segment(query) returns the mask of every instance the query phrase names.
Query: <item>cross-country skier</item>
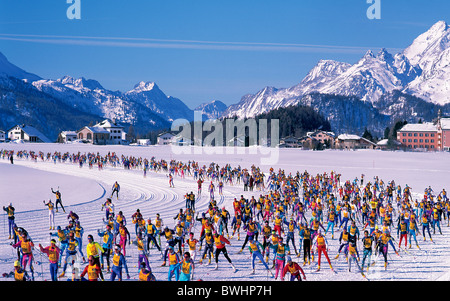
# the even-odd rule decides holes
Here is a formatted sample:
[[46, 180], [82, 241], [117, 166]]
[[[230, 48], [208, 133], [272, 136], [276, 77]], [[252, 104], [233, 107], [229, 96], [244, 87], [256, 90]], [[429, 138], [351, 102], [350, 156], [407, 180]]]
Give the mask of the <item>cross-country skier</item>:
[[183, 260], [180, 264], [180, 272], [179, 281], [189, 281], [193, 280], [194, 271], [195, 267], [194, 261], [192, 260], [189, 252], [185, 252], [183, 256]]
[[287, 263], [284, 268], [282, 272], [281, 279], [283, 281], [286, 274], [289, 273], [291, 274], [290, 281], [292, 281], [296, 280], [301, 281], [302, 277], [301, 279], [300, 272], [303, 276], [303, 280], [306, 280], [306, 276], [303, 270], [298, 263], [292, 261], [292, 259], [289, 255], [287, 258]]
[[64, 207], [62, 203], [61, 193], [60, 193], [59, 189], [56, 191], [53, 190], [53, 188], [51, 188], [52, 193], [54, 193], [56, 197], [55, 208], [57, 213], [58, 211], [58, 204], [60, 205], [64, 212], [65, 213], [66, 213]]
[[222, 235], [218, 235], [220, 234], [216, 232], [214, 235], [214, 240], [216, 248], [215, 253], [216, 268], [215, 266], [216, 271], [218, 268], [218, 261], [220, 253], [222, 253], [228, 261], [235, 272], [236, 272], [236, 269], [231, 260], [229, 256], [226, 248], [226, 244], [231, 245], [230, 241], [229, 241]]
[[63, 270], [62, 274], [58, 277], [61, 278], [65, 276], [65, 272], [67, 268], [67, 265], [70, 264], [73, 268], [75, 263], [77, 259], [76, 254], [77, 256], [77, 250], [76, 250], [78, 243], [74, 236], [74, 232], [70, 232], [69, 235], [67, 242], [66, 256], [64, 261]]
[[44, 205], [48, 207], [49, 211], [49, 230], [55, 230], [55, 214], [54, 205], [52, 201], [50, 199], [46, 204], [45, 201], [43, 201]]
[[23, 233], [20, 239], [17, 243], [12, 245], [14, 249], [15, 248], [20, 247], [20, 248], [22, 255], [22, 259], [21, 266], [22, 266], [25, 271], [28, 263], [29, 263], [30, 270], [31, 276], [31, 280], [35, 281], [34, 280], [33, 256], [32, 250], [34, 247], [34, 243], [29, 239], [28, 235], [24, 234]]
[[315, 245], [317, 247], [318, 257], [318, 267], [317, 271], [320, 271], [321, 258], [321, 254], [323, 253], [327, 260], [329, 264], [331, 270], [334, 271], [334, 269], [333, 268], [327, 252], [328, 246], [326, 238], [323, 236], [321, 230], [319, 230], [318, 235], [314, 238], [313, 249]]
[[112, 187], [112, 192], [110, 198], [112, 198], [114, 194], [115, 192], [116, 194], [117, 199], [119, 199], [119, 196], [120, 186], [116, 180]]
[[273, 277], [274, 276], [272, 272], [267, 264], [264, 260], [262, 253], [261, 255], [262, 244], [259, 242], [252, 236], [253, 237], [249, 237], [249, 250], [252, 256], [252, 271], [251, 275], [255, 273], [255, 261], [258, 260], [260, 261]]
[[51, 243], [49, 247], [44, 248], [40, 243], [39, 245], [40, 251], [43, 253], [47, 254], [50, 264], [50, 270], [51, 280], [53, 281], [57, 281], [58, 275], [57, 276], [58, 267], [58, 263], [60, 255], [60, 249], [56, 246], [56, 242], [55, 239], [51, 239], [50, 243]]
[[15, 223], [15, 217], [14, 215], [15, 209], [12, 205], [12, 203], [8, 203], [10, 204], [6, 207], [3, 206], [3, 210], [7, 213], [8, 217], [8, 224], [9, 238], [7, 239], [12, 239], [13, 235], [13, 226]]
[[127, 274], [127, 279], [130, 279], [130, 277], [127, 264], [125, 258], [125, 256], [121, 253], [121, 249], [120, 245], [115, 245], [114, 249], [114, 253], [112, 263], [110, 281], [114, 281], [116, 277], [117, 277], [119, 281], [122, 281], [123, 277], [122, 276], [122, 269], [125, 268], [126, 276]]
[[103, 238], [102, 239], [102, 248], [103, 250], [101, 254], [101, 267], [103, 270], [104, 266], [104, 258], [106, 258], [107, 264], [107, 272], [110, 272], [110, 258], [112, 249], [113, 239], [113, 234], [111, 231], [111, 227], [110, 225], [106, 225], [106, 230], [104, 231], [98, 231], [98, 235]]
[[139, 281], [156, 281], [156, 279], [151, 270], [152, 269], [147, 269], [145, 262], [141, 262], [139, 273]]
[[90, 255], [88, 258], [89, 263], [84, 269], [80, 276], [81, 277], [83, 278], [87, 273], [88, 277], [88, 281], [98, 281], [98, 279], [104, 280], [103, 274], [101, 269], [99, 265], [96, 260], [95, 260], [93, 255]]

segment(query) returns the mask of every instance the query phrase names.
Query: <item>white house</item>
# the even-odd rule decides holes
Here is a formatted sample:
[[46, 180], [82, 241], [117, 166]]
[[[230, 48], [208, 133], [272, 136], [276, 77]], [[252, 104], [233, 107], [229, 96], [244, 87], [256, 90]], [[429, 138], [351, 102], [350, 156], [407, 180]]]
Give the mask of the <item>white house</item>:
[[6, 139], [6, 135], [5, 131], [1, 130], [0, 131], [0, 142], [4, 142]]
[[77, 139], [82, 140], [82, 141], [94, 144], [103, 145], [109, 144], [110, 140], [110, 132], [100, 127], [91, 127], [85, 126], [77, 132]]
[[77, 138], [77, 132], [75, 131], [62, 131], [59, 135], [57, 141], [59, 143], [63, 143], [72, 142], [76, 140]]
[[22, 140], [28, 142], [30, 142], [51, 143], [50, 139], [48, 138], [34, 127], [27, 125], [16, 125], [8, 131], [8, 139], [11, 140]]
[[124, 135], [123, 126], [118, 125], [114, 122], [112, 122], [106, 119], [101, 122], [100, 122], [93, 126], [95, 128], [100, 128], [109, 132], [110, 133], [109, 138], [109, 142], [108, 140], [106, 144], [123, 144], [123, 140]]
[[339, 149], [375, 149], [377, 145], [369, 140], [364, 138], [357, 135], [349, 134], [340, 134], [336, 139], [335, 143], [335, 147]]
[[152, 144], [151, 143], [150, 139], [137, 139], [136, 141], [137, 145], [147, 146]]
[[160, 145], [168, 145], [172, 144], [172, 139], [176, 136], [171, 133], [167, 132], [166, 132], [158, 135], [157, 140], [157, 144]]
[[402, 144], [398, 141], [396, 140], [382, 139], [376, 143], [377, 147], [375, 148], [384, 150], [389, 149], [400, 149], [402, 148]]

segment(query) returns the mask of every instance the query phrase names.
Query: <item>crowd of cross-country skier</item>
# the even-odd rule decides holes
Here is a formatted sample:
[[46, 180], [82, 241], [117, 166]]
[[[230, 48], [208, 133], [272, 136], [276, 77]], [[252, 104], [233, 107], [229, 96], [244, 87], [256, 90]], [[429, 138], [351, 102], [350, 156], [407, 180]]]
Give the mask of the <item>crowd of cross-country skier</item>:
[[[175, 187], [174, 178], [191, 179], [197, 194], [191, 191], [184, 194], [185, 204], [174, 218], [176, 227], [168, 227], [159, 215], [144, 217], [138, 208], [131, 216], [126, 216], [120, 211], [115, 210], [114, 200], [119, 198], [120, 183], [114, 182], [101, 209], [105, 213], [103, 229], [87, 235], [87, 245], [83, 240], [84, 230], [76, 212], [65, 212], [60, 190], [49, 187], [55, 195], [55, 202], [49, 201], [42, 204], [49, 208], [49, 222], [53, 237], [48, 245], [33, 245], [33, 230], [20, 227], [20, 220], [15, 220], [15, 210], [12, 203], [2, 208], [8, 216], [9, 237], [12, 246], [17, 252], [13, 270], [2, 275], [17, 280], [35, 280], [33, 263], [36, 252], [47, 255], [51, 280], [117, 280], [130, 279], [130, 260], [138, 261], [139, 281], [171, 280], [184, 281], [193, 280], [196, 265], [211, 265], [217, 270], [220, 261], [227, 261], [231, 269], [237, 271], [227, 247], [231, 242], [242, 245], [240, 252], [250, 252], [249, 273], [255, 273], [255, 264], [262, 264], [274, 280], [300, 280], [308, 278], [302, 267], [315, 263], [319, 272], [325, 263], [334, 272], [333, 261], [344, 255], [350, 272], [353, 267], [367, 280], [366, 274], [375, 262], [382, 261], [387, 270], [391, 252], [410, 254], [409, 248], [420, 248], [422, 244], [433, 243], [433, 235], [442, 235], [441, 222], [450, 223], [450, 202], [444, 187], [435, 191], [429, 186], [424, 189], [419, 198], [413, 197], [411, 187], [398, 185], [391, 179], [387, 182], [377, 177], [366, 179], [364, 174], [354, 179], [344, 181], [336, 171], [313, 174], [306, 172], [286, 173], [281, 169], [270, 168], [267, 174], [254, 165], [248, 169], [216, 164], [202, 165], [194, 161], [184, 162], [131, 157], [111, 152], [104, 156], [97, 153], [53, 153], [1, 150], [0, 157], [14, 163], [13, 158], [38, 162], [50, 161], [102, 169], [106, 166], [143, 171], [145, 177], [149, 171], [167, 173], [169, 187]], [[254, 192], [258, 197], [246, 198], [242, 195], [234, 199], [231, 208], [219, 207], [216, 200], [227, 185]], [[209, 199], [208, 211], [200, 212], [196, 209], [196, 199], [206, 192]], [[167, 267], [167, 278], [157, 280], [150, 267], [155, 265]], [[54, 225], [55, 211], [67, 214], [68, 225]], [[126, 253], [129, 247], [138, 248], [138, 258], [127, 258]], [[149, 251], [160, 253], [160, 262], [149, 262]], [[329, 249], [329, 239], [339, 241], [339, 249]], [[84, 266], [79, 270], [74, 266], [78, 259]], [[72, 275], [66, 275], [69, 266], [72, 271]]]

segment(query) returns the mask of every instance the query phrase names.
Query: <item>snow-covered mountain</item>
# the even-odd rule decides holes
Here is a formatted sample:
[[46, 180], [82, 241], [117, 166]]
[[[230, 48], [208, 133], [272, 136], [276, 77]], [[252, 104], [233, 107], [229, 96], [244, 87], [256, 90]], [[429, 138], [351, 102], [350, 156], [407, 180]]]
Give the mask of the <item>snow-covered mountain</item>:
[[216, 119], [220, 117], [227, 108], [227, 105], [222, 102], [218, 100], [212, 100], [214, 101], [208, 103], [204, 103], [195, 108], [194, 111], [201, 111], [205, 118], [206, 119]]
[[[442, 109], [443, 113], [450, 113], [450, 63], [450, 28], [445, 21], [439, 21], [427, 31], [416, 38], [410, 46], [400, 53], [393, 55], [383, 48], [377, 53], [368, 50], [355, 64], [330, 60], [320, 60], [309, 72], [299, 84], [285, 88], [265, 87], [256, 93], [244, 95], [238, 103], [229, 106], [217, 101], [199, 106], [194, 110], [201, 110], [206, 118], [229, 117], [235, 116], [247, 118], [279, 108], [297, 104], [311, 104], [316, 111], [322, 111], [332, 124], [338, 125], [342, 129], [351, 130], [351, 126], [342, 126], [341, 119], [348, 115], [349, 106], [340, 106], [342, 112], [324, 110], [320, 102], [330, 103], [334, 96], [339, 96], [339, 103], [346, 98], [353, 104], [358, 100], [371, 106], [354, 106], [371, 112], [373, 118], [365, 118], [368, 123], [376, 119], [375, 126], [383, 126], [386, 122], [385, 115], [392, 120], [405, 117], [405, 107], [412, 106], [409, 117], [427, 119], [427, 114], [419, 110], [425, 108]], [[22, 87], [21, 96], [38, 91], [43, 93], [38, 96], [43, 99], [47, 94], [50, 103], [60, 102], [76, 111], [114, 120], [120, 123], [129, 124], [146, 131], [167, 126], [174, 120], [180, 118], [192, 121], [195, 113], [179, 99], [165, 94], [154, 82], [142, 81], [126, 92], [106, 90], [97, 80], [67, 76], [57, 79], [44, 79], [34, 74], [29, 73], [9, 62], [5, 56], [0, 53], [0, 83], [6, 92], [3, 96], [3, 100], [16, 98], [11, 96], [17, 83], [8, 78], [16, 78], [33, 86]], [[37, 114], [31, 107], [22, 109], [28, 117]], [[362, 127], [375, 128], [372, 124], [354, 124], [358, 129]], [[427, 107], [424, 102], [433, 105]], [[378, 115], [371, 111], [378, 110]]]
[[[186, 105], [176, 98], [166, 96], [156, 85], [147, 85], [146, 89], [138, 89], [139, 84], [132, 90], [125, 93], [107, 90], [97, 80], [65, 76], [55, 80], [42, 78], [36, 75], [29, 73], [9, 62], [4, 55], [0, 53], [0, 114], [2, 118], [0, 125], [3, 130], [19, 123], [31, 123], [53, 139], [62, 130], [76, 130], [86, 125], [108, 118], [126, 126], [133, 125], [136, 132], [144, 134], [151, 130], [170, 127], [170, 118], [193, 118], [193, 112]], [[60, 116], [65, 118], [55, 118], [55, 112], [59, 112]]]
[[265, 113], [278, 108], [297, 104], [300, 98], [304, 95], [315, 92], [320, 89], [330, 81], [346, 71], [352, 66], [350, 64], [329, 60], [321, 60], [307, 75], [299, 84], [289, 88], [284, 88], [278, 89], [274, 87], [266, 87], [255, 94], [248, 94], [242, 97], [239, 103], [230, 105], [221, 117], [229, 117], [238, 116], [244, 118], [253, 117], [259, 114]]
[[[45, 79], [24, 70], [9, 62], [5, 55], [0, 52], [0, 75], [2, 87], [13, 91], [17, 83], [13, 78], [18, 79], [30, 84], [38, 91], [46, 94], [49, 99], [55, 99], [79, 112], [114, 120], [120, 123], [133, 125], [143, 130], [170, 127], [170, 122], [179, 118], [193, 120], [193, 111], [184, 104], [180, 99], [165, 95], [154, 82], [139, 82], [131, 90], [124, 92], [105, 89], [97, 80], [67, 76], [57, 79]], [[21, 93], [36, 93], [31, 86], [22, 89]], [[33, 115], [32, 108], [28, 109], [28, 115]]]
[[441, 21], [433, 25], [429, 30], [418, 37], [414, 41], [404, 52], [405, 56], [414, 64], [418, 65], [422, 70], [422, 74], [409, 83], [405, 89], [405, 92], [422, 98], [430, 102], [443, 105], [450, 102], [450, 28], [445, 21]]
[[[403, 52], [392, 55], [386, 49], [382, 49], [376, 54], [369, 50], [359, 61], [352, 65], [347, 63], [325, 60], [319, 61], [299, 84], [289, 88], [266, 87], [254, 94], [248, 94], [242, 97], [238, 103], [229, 106], [221, 117], [228, 117], [237, 116], [243, 118], [253, 117], [280, 107], [298, 104], [303, 97], [311, 93], [356, 97], [365, 102], [369, 102], [375, 107], [381, 110], [386, 109], [377, 104], [383, 95], [390, 95], [394, 91], [399, 91], [422, 98], [426, 101], [439, 105], [444, 105], [450, 103], [450, 73], [450, 27], [443, 21], [439, 21], [426, 32], [421, 35], [407, 48]], [[383, 103], [387, 103], [385, 97]]]
[[193, 120], [193, 111], [189, 108], [179, 99], [171, 96], [167, 96], [154, 82], [146, 82], [142, 81], [135, 85], [133, 89], [124, 93], [123, 96], [127, 99], [133, 101], [142, 105], [163, 117], [169, 121], [172, 121], [176, 119], [182, 119]]
[[18, 124], [24, 124], [31, 125], [47, 136], [51, 141], [55, 141], [60, 132], [66, 130], [77, 130], [93, 122], [102, 120], [101, 116], [88, 112], [81, 111], [46, 93], [40, 91], [28, 82], [14, 77], [0, 76], [0, 129], [7, 130]]
[[308, 73], [301, 83], [293, 87], [289, 90], [292, 95], [308, 94], [322, 89], [329, 84], [328, 83], [346, 72], [351, 68], [351, 64], [332, 60], [320, 60], [316, 66]]
[[400, 54], [394, 57], [383, 48], [376, 56], [370, 49], [357, 63], [352, 66], [345, 72], [328, 82], [318, 92], [326, 94], [335, 94], [345, 96], [356, 96], [365, 101], [375, 103], [384, 93], [396, 90], [401, 90], [408, 82], [416, 77], [421, 72], [410, 64], [407, 58]]
[[85, 112], [90, 112], [103, 117], [111, 119], [116, 119], [122, 122], [132, 123], [134, 118], [133, 114], [130, 115], [121, 97], [120, 93], [106, 90], [97, 82], [93, 80], [87, 80], [84, 78], [74, 78], [69, 76], [65, 76], [57, 80], [42, 79], [31, 83], [40, 91], [44, 92], [56, 98], [60, 99], [66, 104]]
[[[95, 80], [82, 78], [77, 79], [69, 76], [65, 76], [56, 80], [41, 79], [32, 83], [36, 88], [53, 96], [61, 99], [67, 104], [86, 112], [92, 112], [101, 116], [121, 122], [136, 124], [140, 113], [147, 111], [167, 121], [171, 121], [178, 118], [182, 118], [192, 120], [193, 116], [193, 112], [179, 99], [165, 95], [154, 82], [140, 82], [127, 92], [113, 91], [103, 88], [99, 82]], [[155, 124], [155, 120], [148, 119], [147, 122]]]
[[449, 27], [445, 21], [439, 21], [433, 25], [430, 29], [416, 38], [410, 46], [403, 51], [404, 55], [409, 59], [412, 64], [420, 66], [425, 71], [430, 69], [434, 62], [441, 54], [444, 51], [450, 47], [449, 33], [450, 33]]

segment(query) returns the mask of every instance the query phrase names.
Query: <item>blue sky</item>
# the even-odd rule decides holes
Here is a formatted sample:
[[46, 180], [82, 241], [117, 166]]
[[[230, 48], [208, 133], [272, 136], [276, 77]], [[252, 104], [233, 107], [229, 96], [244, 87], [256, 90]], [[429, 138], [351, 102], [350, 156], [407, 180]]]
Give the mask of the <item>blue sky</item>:
[[56, 79], [66, 75], [96, 79], [107, 89], [125, 91], [132, 89], [138, 81], [154, 81], [166, 94], [182, 99], [191, 109], [202, 103], [218, 99], [229, 105], [238, 102], [244, 94], [255, 93], [266, 86], [289, 87], [299, 83], [311, 68], [321, 59], [331, 59], [354, 63], [369, 49], [377, 52], [383, 47], [394, 54], [406, 47], [418, 36], [439, 20], [450, 22], [450, 1], [381, 0], [381, 20], [371, 20], [367, 18], [366, 12], [370, 5], [364, 0], [286, 0], [272, 1], [256, 0], [226, 1], [204, 0], [131, 0], [127, 1], [107, 0], [81, 0], [81, 20], [69, 20], [65, 14], [70, 5], [64, 0], [16, 1], [0, 0], [0, 51], [13, 63], [26, 70], [45, 78]]

